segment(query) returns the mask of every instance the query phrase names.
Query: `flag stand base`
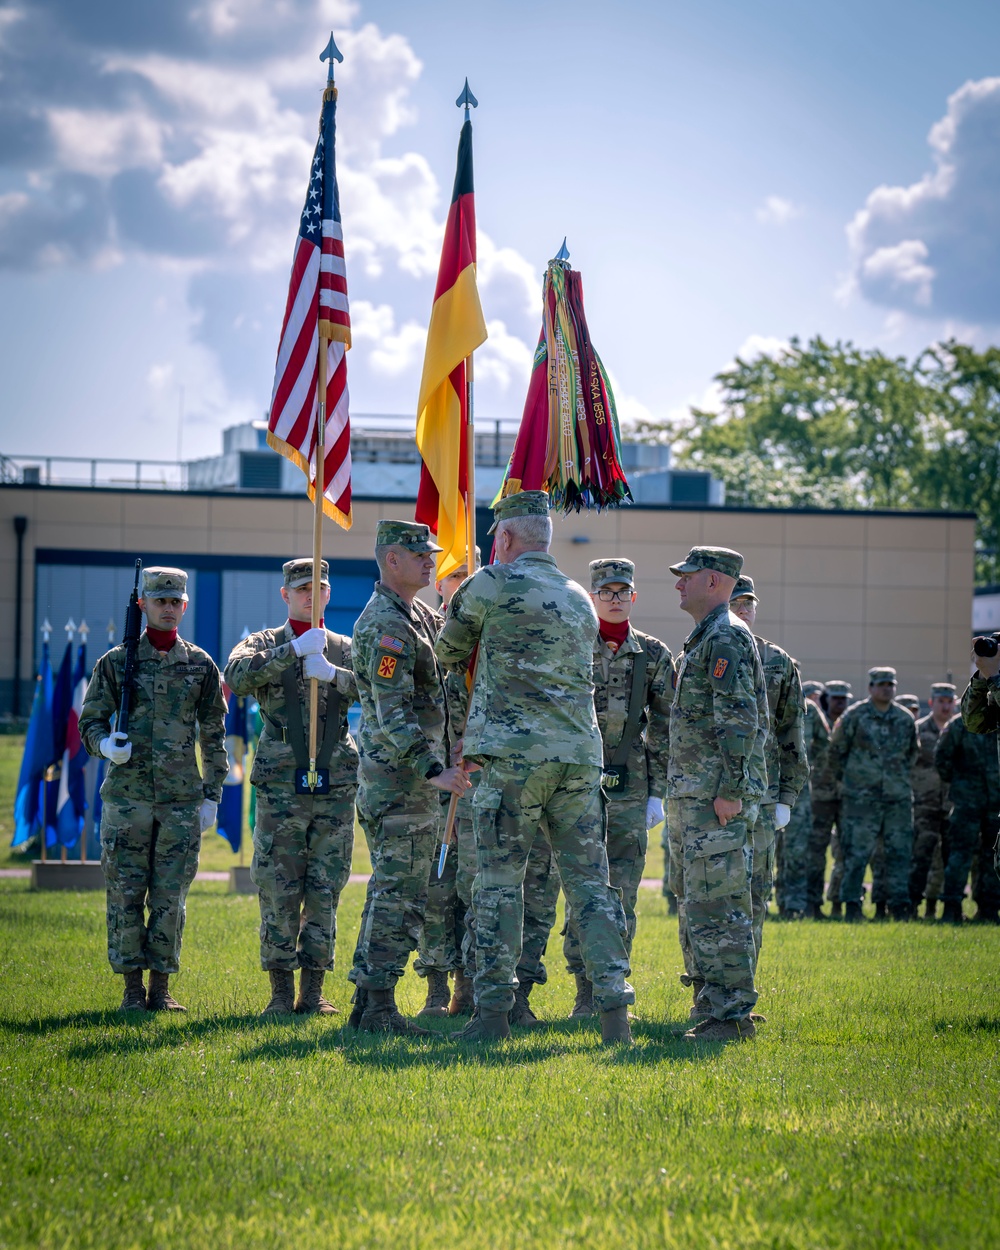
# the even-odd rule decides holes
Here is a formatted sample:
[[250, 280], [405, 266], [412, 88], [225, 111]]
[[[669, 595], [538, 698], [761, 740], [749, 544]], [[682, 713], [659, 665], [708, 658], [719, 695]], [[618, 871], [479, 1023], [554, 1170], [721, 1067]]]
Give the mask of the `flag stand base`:
[[251, 881], [251, 868], [244, 866], [232, 866], [229, 871], [229, 882], [228, 893], [257, 895], [257, 889]]
[[105, 879], [100, 863], [95, 861], [86, 862], [53, 860], [32, 860], [31, 885], [32, 890], [72, 890], [76, 891], [95, 890], [105, 891]]

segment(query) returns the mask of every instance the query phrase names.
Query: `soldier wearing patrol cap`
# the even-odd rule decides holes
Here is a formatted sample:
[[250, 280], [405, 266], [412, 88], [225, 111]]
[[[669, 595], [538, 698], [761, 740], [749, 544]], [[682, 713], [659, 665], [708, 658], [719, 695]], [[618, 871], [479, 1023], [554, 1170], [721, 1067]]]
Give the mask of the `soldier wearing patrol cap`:
[[912, 782], [914, 797], [914, 841], [909, 885], [910, 901], [915, 915], [922, 899], [926, 899], [924, 916], [934, 920], [943, 885], [942, 838], [946, 827], [948, 812], [947, 790], [935, 765], [935, 750], [942, 734], [955, 713], [956, 689], [950, 682], [933, 683], [930, 692], [930, 713], [916, 721], [918, 741], [918, 756], [913, 765]]
[[894, 703], [897, 676], [893, 668], [877, 667], [869, 670], [869, 697], [848, 709], [834, 727], [829, 752], [831, 779], [843, 788], [839, 821], [844, 870], [840, 892], [845, 906], [845, 920], [862, 920], [861, 900], [864, 874], [880, 835], [884, 842], [886, 889], [889, 913], [898, 921], [910, 918], [909, 877], [913, 838], [913, 797], [911, 771], [917, 752], [917, 734], [912, 716]]
[[[636, 928], [636, 902], [646, 858], [649, 830], [663, 821], [667, 774], [667, 745], [673, 669], [671, 652], [662, 641], [633, 627], [629, 619], [636, 599], [634, 562], [621, 557], [590, 561], [591, 597], [600, 622], [593, 655], [594, 702], [603, 743], [604, 766], [603, 786], [607, 803], [606, 843], [610, 884], [621, 891], [627, 926], [626, 951], [630, 955]], [[568, 971], [575, 977], [577, 992], [572, 1017], [593, 1015], [593, 991], [584, 966], [573, 908], [567, 906], [564, 948]]]
[[[330, 599], [329, 564], [322, 559], [319, 589], [313, 586], [313, 558], [304, 556], [284, 563], [281, 594], [289, 612], [283, 626], [261, 630], [240, 641], [230, 653], [224, 681], [235, 694], [257, 699], [263, 723], [250, 779], [257, 791], [251, 877], [257, 887], [260, 911], [260, 961], [271, 982], [271, 997], [262, 1014], [333, 1014], [336, 1010], [322, 994], [325, 974], [333, 969], [338, 902], [349, 877], [354, 837], [354, 801], [357, 784], [357, 751], [347, 727], [347, 710], [357, 695], [351, 664], [351, 640], [322, 627], [311, 628], [313, 595], [318, 592], [323, 609]], [[310, 681], [318, 680], [317, 785], [309, 789], [308, 724]], [[294, 970], [300, 969], [299, 993], [295, 998]]]
[[696, 621], [677, 664], [669, 732], [667, 829], [669, 834], [671, 887], [678, 899], [679, 933], [686, 971], [680, 979], [694, 991], [690, 1018], [698, 1023], [684, 1036], [688, 1040], [743, 1040], [754, 1036], [756, 950], [753, 937], [751, 892], [752, 832], [768, 785], [764, 754], [769, 722], [769, 708], [760, 657], [751, 631], [729, 610], [730, 597], [742, 570], [743, 556], [728, 548], [694, 547], [682, 563], [672, 566], [681, 606]]
[[567, 900], [577, 918], [584, 964], [601, 1015], [602, 1041], [610, 1043], [631, 1041], [626, 1012], [635, 995], [626, 978], [625, 920], [619, 892], [610, 887], [604, 842], [601, 793], [602, 745], [594, 707], [593, 646], [599, 622], [585, 590], [560, 572], [548, 551], [552, 534], [547, 493], [529, 490], [504, 497], [494, 506], [497, 562], [482, 569], [457, 590], [435, 650], [444, 664], [460, 671], [479, 646], [464, 753], [484, 768], [473, 804], [478, 866], [474, 896], [477, 948], [476, 988], [477, 1015], [460, 1036], [477, 1041], [509, 1036], [509, 1013], [515, 1004], [522, 939], [523, 883], [530, 849], [540, 826], [549, 842]]
[[[840, 888], [843, 872], [839, 824], [840, 791], [831, 774], [828, 748], [811, 778], [812, 828], [809, 842], [807, 880], [807, 911], [812, 918], [822, 920], [827, 918], [822, 909], [828, 848], [834, 862], [826, 896], [832, 903], [831, 918], [841, 914]], [[820, 709], [825, 713], [830, 732], [853, 700], [850, 683], [839, 679], [832, 679], [823, 684], [819, 699]]]
[[441, 622], [439, 614], [415, 597], [433, 578], [437, 547], [426, 524], [382, 519], [377, 526], [375, 553], [380, 576], [370, 599], [356, 622], [353, 640], [353, 663], [362, 710], [358, 810], [373, 866], [350, 978], [356, 985], [351, 1025], [371, 1032], [426, 1033], [402, 1017], [395, 1005], [395, 987], [419, 938], [424, 920], [430, 873], [443, 827], [441, 791], [461, 795], [471, 786], [466, 769], [450, 764], [452, 746], [443, 671], [432, 650]]
[[[188, 605], [187, 574], [180, 569], [149, 567], [143, 570], [139, 605], [146, 617], [146, 630], [138, 644], [136, 677], [131, 696], [128, 736], [112, 732], [111, 721], [120, 704], [125, 658], [124, 645], [115, 646], [97, 661], [86, 693], [79, 723], [80, 736], [90, 755], [102, 755], [111, 762], [102, 787], [101, 860], [107, 887], [108, 959], [114, 971], [124, 976], [123, 1010], [184, 1010], [169, 993], [169, 975], [178, 971], [187, 894], [197, 869], [202, 833], [213, 824], [228, 768], [224, 725], [226, 707], [217, 666], [205, 651], [178, 637], [178, 627]], [[195, 740], [201, 747], [202, 774], [197, 770]], [[148, 994], [143, 986], [143, 971], [150, 969]]]

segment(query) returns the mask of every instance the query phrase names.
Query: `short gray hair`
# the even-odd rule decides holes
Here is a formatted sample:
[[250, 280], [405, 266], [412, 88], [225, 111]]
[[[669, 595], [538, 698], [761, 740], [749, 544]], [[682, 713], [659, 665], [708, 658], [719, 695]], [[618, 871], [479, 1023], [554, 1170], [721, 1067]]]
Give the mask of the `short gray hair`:
[[387, 555], [391, 552], [398, 553], [404, 548], [399, 544], [391, 544], [383, 546], [377, 546], [375, 549], [375, 557], [379, 570], [381, 576], [385, 574], [388, 566], [386, 560]]
[[496, 531], [498, 539], [503, 532], [509, 532], [517, 544], [528, 550], [548, 550], [551, 544], [553, 535], [553, 525], [550, 517], [541, 515], [525, 515], [502, 520], [498, 523]]

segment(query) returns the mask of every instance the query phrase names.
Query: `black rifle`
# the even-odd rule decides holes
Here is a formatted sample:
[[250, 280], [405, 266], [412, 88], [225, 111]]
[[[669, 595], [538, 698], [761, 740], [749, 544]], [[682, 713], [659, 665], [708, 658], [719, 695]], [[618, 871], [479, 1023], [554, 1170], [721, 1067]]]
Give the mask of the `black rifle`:
[[121, 690], [121, 698], [116, 725], [116, 734], [127, 735], [131, 696], [135, 681], [137, 665], [137, 655], [141, 631], [142, 613], [138, 602], [142, 560], [136, 560], [135, 569], [135, 580], [126, 611], [122, 642], [124, 647], [124, 671]]

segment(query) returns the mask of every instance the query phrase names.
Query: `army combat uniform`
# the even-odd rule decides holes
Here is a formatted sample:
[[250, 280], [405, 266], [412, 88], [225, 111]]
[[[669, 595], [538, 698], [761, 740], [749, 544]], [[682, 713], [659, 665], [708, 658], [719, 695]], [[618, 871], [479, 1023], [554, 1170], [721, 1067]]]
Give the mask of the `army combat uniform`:
[[[188, 891], [196, 873], [201, 842], [199, 808], [206, 799], [217, 805], [228, 769], [224, 724], [226, 709], [218, 668], [206, 651], [179, 637], [168, 652], [157, 650], [145, 633], [138, 643], [136, 677], [131, 698], [127, 736], [132, 748], [128, 762], [109, 765], [101, 790], [101, 861], [107, 888], [108, 959], [115, 973], [128, 974], [147, 969], [166, 976], [178, 971]], [[85, 697], [79, 723], [80, 736], [89, 754], [98, 757], [120, 704], [126, 648], [119, 644], [97, 660]], [[179, 570], [148, 568], [143, 571], [143, 597], [186, 597], [186, 574]], [[201, 749], [203, 774], [199, 773], [195, 750], [196, 741]]]
[[[333, 970], [338, 902], [349, 877], [354, 839], [354, 810], [358, 753], [347, 727], [347, 710], [355, 698], [350, 639], [328, 630], [324, 657], [337, 668], [334, 680], [318, 682], [317, 766], [329, 770], [329, 792], [296, 792], [296, 774], [308, 768], [310, 682], [303, 676], [303, 663], [294, 650], [296, 633], [289, 620], [283, 626], [254, 633], [238, 643], [230, 654], [223, 679], [234, 694], [256, 698], [263, 723], [250, 779], [256, 793], [251, 877], [257, 888], [260, 911], [260, 964], [266, 972], [288, 974], [303, 969], [298, 1009], [305, 1012], [313, 979], [309, 974]], [[312, 559], [286, 562], [285, 585], [289, 589], [312, 581]], [[328, 563], [322, 562], [323, 585], [327, 585]], [[315, 1008], [321, 1010], [317, 988]]]
[[[915, 914], [922, 899], [926, 898], [927, 915], [933, 916], [943, 887], [943, 840], [947, 822], [949, 802], [946, 787], [935, 764], [935, 751], [942, 732], [933, 714], [916, 720], [918, 753], [913, 766], [911, 780], [914, 798], [914, 838], [909, 885], [910, 902]], [[934, 686], [933, 691], [945, 688]]]
[[1000, 771], [993, 744], [988, 737], [969, 731], [960, 715], [952, 719], [941, 733], [935, 748], [934, 762], [942, 782], [948, 789], [951, 806], [944, 838], [946, 849], [944, 880], [944, 920], [956, 923], [962, 920], [961, 908], [970, 869], [973, 873], [973, 897], [977, 904], [977, 920], [997, 923], [1000, 904], [1000, 884], [993, 863], [993, 854], [1000, 830]]
[[[972, 733], [993, 736], [996, 746], [999, 768], [1000, 764], [1000, 675], [984, 678], [976, 672], [963, 695], [961, 703], [961, 714], [964, 726]], [[1000, 874], [1000, 838], [994, 850], [994, 870]]]
[[[913, 803], [911, 771], [917, 752], [916, 728], [910, 714], [894, 704], [879, 712], [870, 698], [850, 706], [832, 730], [829, 755], [831, 775], [843, 788], [840, 818], [844, 874], [840, 892], [851, 919], [860, 919], [860, 906], [865, 871], [880, 833], [885, 847], [886, 887], [890, 912], [899, 919], [909, 915], [909, 877], [913, 837]], [[894, 679], [893, 669], [872, 669], [871, 681]]]
[[[813, 825], [812, 778], [825, 763], [829, 742], [830, 730], [822, 709], [807, 697], [805, 704], [803, 730], [806, 756], [809, 768], [809, 775], [792, 809], [791, 818], [785, 832], [785, 846], [791, 849], [791, 863], [801, 865], [801, 875], [791, 877], [783, 887], [779, 876], [779, 900], [791, 911], [796, 912], [804, 909], [807, 915], [816, 913], [809, 880], [811, 868], [810, 847]], [[822, 895], [822, 875], [820, 881], [818, 902]]]
[[[679, 934], [686, 969], [681, 982], [693, 987], [695, 999], [692, 1015], [709, 1016], [716, 1020], [746, 1020], [757, 1000], [754, 978], [756, 963], [751, 904], [752, 832], [767, 785], [764, 751], [769, 714], [760, 657], [752, 633], [723, 603], [712, 610], [691, 630], [678, 660], [670, 717], [667, 826], [670, 840], [671, 888], [678, 898]], [[725, 549], [695, 548], [683, 564], [670, 567], [676, 575], [707, 567], [738, 577], [743, 558]], [[713, 807], [715, 798], [742, 801], [742, 810], [722, 826]]]
[[[813, 826], [809, 845], [807, 879], [807, 898], [815, 916], [822, 918], [822, 906], [828, 849], [832, 858], [831, 876], [827, 888], [827, 897], [833, 905], [834, 915], [842, 907], [840, 889], [843, 873], [843, 860], [840, 841], [840, 785], [832, 776], [828, 750], [811, 778], [811, 800], [813, 812]], [[851, 697], [850, 685], [846, 681], [832, 680], [825, 683], [827, 696]], [[831, 734], [837, 722], [831, 717], [828, 721]]]
[[[465, 755], [483, 764], [483, 775], [473, 800], [478, 866], [474, 895], [477, 949], [476, 1000], [483, 1023], [498, 1021], [513, 1007], [522, 942], [523, 901], [522, 885], [530, 848], [540, 825], [552, 848], [562, 887], [577, 920], [585, 967], [602, 1016], [619, 1018], [627, 1037], [626, 1006], [635, 1000], [626, 978], [625, 919], [619, 892], [609, 887], [600, 783], [602, 748], [593, 702], [592, 653], [599, 622], [586, 591], [561, 573], [551, 555], [537, 550], [523, 552], [509, 563], [485, 566], [456, 591], [436, 649], [448, 667], [461, 667], [477, 644], [479, 648], [470, 715], [465, 737]], [[544, 513], [549, 502], [544, 492], [522, 492], [501, 499], [494, 510], [499, 521]]]

